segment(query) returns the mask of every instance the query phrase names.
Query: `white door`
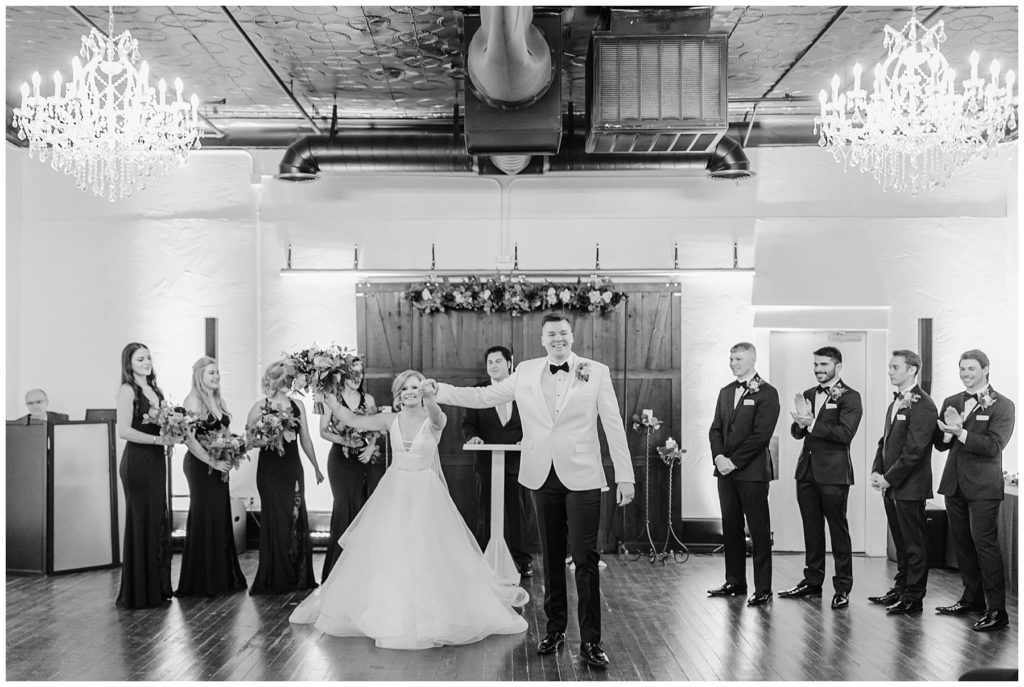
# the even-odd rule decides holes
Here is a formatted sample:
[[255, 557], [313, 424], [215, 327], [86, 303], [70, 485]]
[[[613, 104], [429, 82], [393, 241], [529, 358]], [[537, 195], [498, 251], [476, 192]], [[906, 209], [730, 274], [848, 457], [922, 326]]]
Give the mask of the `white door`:
[[[770, 486], [770, 507], [775, 551], [804, 551], [802, 524], [796, 497], [795, 467], [803, 443], [791, 437], [790, 428], [795, 395], [817, 384], [813, 371], [813, 351], [827, 345], [836, 346], [843, 354], [843, 366], [840, 376], [846, 384], [860, 392], [862, 399], [868, 397], [866, 385], [867, 336], [864, 332], [793, 331], [772, 331], [770, 335], [770, 382], [778, 389], [782, 408], [776, 435], [779, 439], [779, 479]], [[865, 499], [872, 454], [868, 455], [863, 417], [851, 447], [855, 484], [851, 487], [847, 512], [853, 552], [864, 552], [866, 524]]]

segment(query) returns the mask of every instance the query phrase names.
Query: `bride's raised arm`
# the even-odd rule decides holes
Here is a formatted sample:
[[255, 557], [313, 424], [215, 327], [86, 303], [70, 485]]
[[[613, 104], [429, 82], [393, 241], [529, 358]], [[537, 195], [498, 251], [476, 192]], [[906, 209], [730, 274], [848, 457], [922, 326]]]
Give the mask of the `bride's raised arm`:
[[350, 426], [360, 430], [381, 431], [385, 432], [389, 430], [394, 417], [390, 414], [382, 413], [374, 415], [358, 415], [342, 405], [333, 394], [329, 394], [324, 397], [324, 402], [330, 409], [339, 426]]
[[421, 387], [421, 397], [424, 403], [424, 407], [427, 411], [431, 427], [434, 431], [439, 431], [443, 429], [447, 420], [446, 416], [438, 404], [436, 398], [436, 386], [429, 385], [425, 385]]

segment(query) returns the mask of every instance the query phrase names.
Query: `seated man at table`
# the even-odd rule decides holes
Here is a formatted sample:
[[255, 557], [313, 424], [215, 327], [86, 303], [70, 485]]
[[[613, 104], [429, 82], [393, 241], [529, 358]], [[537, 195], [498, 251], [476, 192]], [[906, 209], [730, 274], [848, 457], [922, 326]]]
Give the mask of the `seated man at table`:
[[[505, 520], [504, 537], [518, 572], [527, 578], [533, 575], [532, 556], [524, 550], [523, 526], [526, 519], [527, 490], [518, 483], [521, 454], [517, 451], [505, 452], [504, 499]], [[467, 409], [462, 426], [464, 440], [470, 444], [518, 444], [523, 436], [519, 413], [515, 400], [493, 408]], [[485, 451], [477, 451], [475, 466], [478, 505], [475, 535], [481, 549], [485, 549], [490, 536], [491, 490], [491, 455]], [[505, 346], [489, 347], [484, 355], [489, 380], [476, 385], [482, 387], [498, 383], [508, 377], [512, 369], [512, 354]]]
[[48, 411], [48, 395], [41, 389], [30, 389], [26, 394], [25, 401], [29, 414], [18, 419], [28, 425], [34, 422], [40, 422], [42, 423], [60, 421], [68, 422], [69, 418], [67, 414], [52, 412]]

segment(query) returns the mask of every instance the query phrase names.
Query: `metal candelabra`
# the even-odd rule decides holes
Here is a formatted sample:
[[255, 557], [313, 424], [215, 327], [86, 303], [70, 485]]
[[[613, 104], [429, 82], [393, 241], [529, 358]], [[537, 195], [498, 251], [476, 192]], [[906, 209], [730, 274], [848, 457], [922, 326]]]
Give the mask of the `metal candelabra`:
[[[641, 540], [645, 537], [650, 547], [647, 557], [652, 564], [659, 560], [664, 566], [670, 555], [677, 563], [685, 563], [689, 556], [689, 551], [674, 532], [672, 521], [672, 470], [675, 460], [669, 462], [669, 488], [667, 529], [665, 542], [660, 552], [654, 542], [650, 524], [649, 498], [650, 490], [650, 438], [653, 427], [645, 424], [645, 474], [644, 497], [644, 527], [634, 539]], [[625, 545], [620, 543], [619, 551], [627, 556], [628, 561], [637, 561], [645, 555], [639, 550], [632, 552]], [[674, 540], [681, 548], [680, 552], [669, 548], [670, 540]]]

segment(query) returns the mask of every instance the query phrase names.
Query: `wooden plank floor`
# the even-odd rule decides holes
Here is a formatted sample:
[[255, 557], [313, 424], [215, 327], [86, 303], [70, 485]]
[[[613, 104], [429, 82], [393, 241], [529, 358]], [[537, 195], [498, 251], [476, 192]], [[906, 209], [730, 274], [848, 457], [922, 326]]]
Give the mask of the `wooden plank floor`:
[[[253, 598], [244, 593], [213, 599], [176, 599], [163, 609], [124, 611], [113, 606], [119, 582], [119, 570], [90, 572], [48, 578], [8, 576], [6, 584], [6, 678], [10, 680], [544, 680], [954, 680], [969, 668], [1018, 666], [1017, 598], [1010, 597], [1010, 629], [989, 635], [970, 631], [970, 619], [934, 616], [932, 607], [956, 600], [961, 585], [955, 571], [931, 570], [925, 614], [914, 617], [889, 617], [865, 597], [887, 590], [895, 565], [881, 558], [854, 557], [855, 586], [850, 608], [838, 613], [829, 609], [830, 588], [821, 599], [775, 600], [768, 607], [746, 608], [742, 599], [710, 599], [704, 591], [722, 582], [723, 560], [720, 555], [692, 555], [687, 563], [662, 565], [607, 555], [602, 577], [604, 646], [613, 663], [609, 671], [592, 670], [577, 659], [579, 631], [572, 616], [565, 648], [554, 656], [538, 657], [533, 648], [543, 632], [540, 574], [524, 583], [533, 597], [523, 612], [531, 627], [525, 635], [492, 637], [472, 645], [417, 651], [378, 650], [370, 639], [326, 637], [308, 626], [290, 626], [287, 618], [303, 594]], [[800, 580], [803, 561], [800, 553], [774, 556], [775, 589], [782, 589]], [[241, 556], [243, 570], [251, 581], [258, 561], [255, 550]], [[175, 555], [173, 579], [177, 580], [179, 557]], [[320, 571], [322, 555], [313, 562]], [[572, 590], [569, 608], [576, 609]]]

